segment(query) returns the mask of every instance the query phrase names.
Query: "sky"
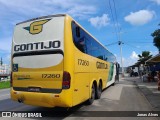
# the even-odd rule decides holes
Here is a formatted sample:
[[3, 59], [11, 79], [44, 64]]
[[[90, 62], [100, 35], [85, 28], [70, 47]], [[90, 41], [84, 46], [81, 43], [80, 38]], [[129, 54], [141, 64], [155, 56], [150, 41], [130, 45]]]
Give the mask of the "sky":
[[0, 57], [2, 57], [5, 64], [10, 64], [11, 43], [13, 35], [14, 28], [17, 23], [30, 19], [42, 16], [64, 13], [64, 14], [68, 14], [71, 16], [82, 26], [98, 40], [104, 45], [117, 57], [117, 61], [121, 64], [121, 60], [120, 47], [117, 41], [122, 41], [122, 54], [123, 66], [129, 66], [134, 64], [138, 59], [137, 55], [142, 53], [142, 51], [150, 51], [152, 55], [156, 55], [158, 53], [158, 49], [153, 45], [153, 38], [151, 35], [154, 31], [159, 28], [158, 24], [160, 23], [160, 11], [159, 13], [160, 5], [160, 0], [91, 0], [32, 0], [0, 0]]

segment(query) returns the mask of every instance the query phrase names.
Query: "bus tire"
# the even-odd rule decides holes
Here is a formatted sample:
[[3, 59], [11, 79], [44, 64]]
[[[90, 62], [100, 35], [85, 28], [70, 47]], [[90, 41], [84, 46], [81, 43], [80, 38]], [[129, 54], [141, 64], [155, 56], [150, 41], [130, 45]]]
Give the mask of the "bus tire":
[[100, 99], [102, 91], [102, 84], [103, 83], [99, 82], [99, 85], [96, 90], [96, 97], [95, 95], [96, 99]]
[[87, 105], [91, 105], [93, 102], [95, 98], [95, 86], [96, 85], [92, 84], [92, 92], [91, 96], [86, 102]]

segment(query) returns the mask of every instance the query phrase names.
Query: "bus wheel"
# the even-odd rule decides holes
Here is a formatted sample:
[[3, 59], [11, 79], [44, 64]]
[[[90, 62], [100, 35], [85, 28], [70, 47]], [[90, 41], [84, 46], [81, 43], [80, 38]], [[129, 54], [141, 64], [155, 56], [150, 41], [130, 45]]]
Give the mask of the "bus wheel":
[[91, 105], [93, 102], [95, 98], [95, 87], [93, 83], [92, 85], [92, 90], [91, 97], [85, 102], [89, 105]]
[[97, 86], [96, 95], [96, 99], [100, 99], [102, 91], [102, 83], [100, 81], [98, 88]]

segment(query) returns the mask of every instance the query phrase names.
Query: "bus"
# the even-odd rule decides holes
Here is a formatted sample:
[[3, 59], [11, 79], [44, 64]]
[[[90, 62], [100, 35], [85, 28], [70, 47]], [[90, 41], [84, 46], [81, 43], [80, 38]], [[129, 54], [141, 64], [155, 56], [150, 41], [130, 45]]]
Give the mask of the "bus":
[[114, 55], [110, 52], [107, 49], [79, 24], [72, 18], [66, 14], [59, 14], [57, 15], [53, 15], [41, 17], [29, 20], [16, 24], [14, 29], [14, 33], [12, 42], [11, 61], [11, 92], [10, 90], [12, 100], [22, 103], [35, 106], [50, 107], [72, 107], [86, 101], [87, 104], [92, 104], [95, 99], [99, 99], [101, 96], [102, 90], [111, 85], [115, 83], [116, 69], [116, 59]]

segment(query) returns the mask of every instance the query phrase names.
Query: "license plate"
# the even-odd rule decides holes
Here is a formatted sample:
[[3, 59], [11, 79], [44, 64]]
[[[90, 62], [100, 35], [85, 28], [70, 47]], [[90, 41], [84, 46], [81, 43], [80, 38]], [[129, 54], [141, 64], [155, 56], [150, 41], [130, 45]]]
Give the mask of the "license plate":
[[29, 87], [28, 90], [30, 92], [40, 92], [40, 88], [38, 87]]

